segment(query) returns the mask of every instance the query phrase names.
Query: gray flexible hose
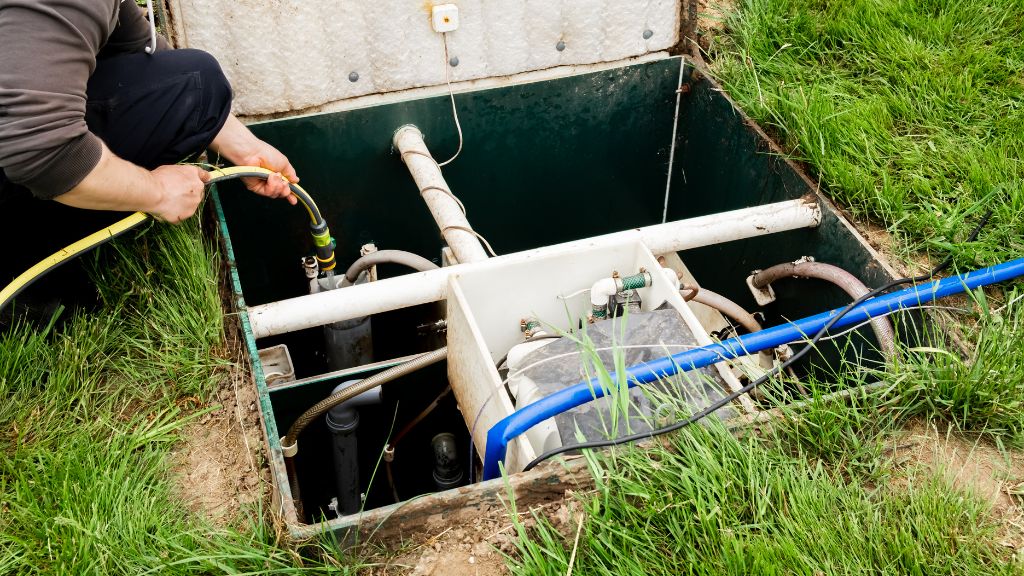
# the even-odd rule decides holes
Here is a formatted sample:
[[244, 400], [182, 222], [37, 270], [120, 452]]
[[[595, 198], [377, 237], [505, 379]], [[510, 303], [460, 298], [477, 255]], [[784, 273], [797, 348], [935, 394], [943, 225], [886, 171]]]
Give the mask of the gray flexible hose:
[[[738, 304], [722, 295], [704, 288], [688, 286], [683, 287], [684, 299], [694, 301], [714, 309], [738, 323], [749, 332], [757, 332], [763, 330], [762, 326], [755, 317]], [[759, 355], [760, 364], [763, 368], [770, 369], [774, 364], [774, 357], [770, 351], [761, 351]]]
[[757, 332], [763, 329], [761, 325], [753, 315], [733, 301], [719, 294], [704, 288], [693, 288], [686, 286], [683, 291], [697, 291], [692, 296], [687, 293], [686, 297], [691, 300], [703, 304], [716, 310], [735, 321], [745, 328], [749, 332]]
[[360, 273], [376, 265], [388, 263], [402, 265], [421, 272], [437, 269], [437, 265], [423, 257], [414, 253], [398, 250], [381, 250], [363, 256], [352, 263], [346, 272], [341, 284], [342, 287], [351, 285], [355, 283]]
[[403, 363], [366, 378], [319, 402], [303, 413], [292, 425], [287, 434], [281, 441], [282, 449], [291, 451], [296, 445], [297, 437], [309, 423], [313, 421], [335, 406], [376, 387], [418, 370], [446, 359], [448, 351], [446, 346], [424, 354]]
[[[798, 277], [820, 279], [831, 283], [839, 287], [852, 298], [857, 299], [870, 291], [860, 280], [842, 268], [825, 263], [809, 261], [778, 264], [753, 275], [751, 282], [754, 286], [760, 289], [780, 279], [788, 277]], [[887, 359], [891, 359], [895, 353], [895, 335], [891, 322], [886, 318], [873, 318], [870, 323], [873, 331], [880, 345], [882, 353]]]

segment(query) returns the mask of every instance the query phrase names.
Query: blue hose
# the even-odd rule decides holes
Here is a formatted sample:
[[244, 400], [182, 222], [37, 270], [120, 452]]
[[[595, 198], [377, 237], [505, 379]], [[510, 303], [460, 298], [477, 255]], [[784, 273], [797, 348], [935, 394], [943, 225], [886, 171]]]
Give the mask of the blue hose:
[[[842, 308], [833, 310], [788, 323], [629, 367], [625, 370], [628, 387], [651, 383], [678, 373], [705, 367], [715, 363], [755, 353], [805, 339], [823, 328]], [[886, 314], [1024, 275], [1024, 258], [1008, 262], [872, 298], [853, 308], [833, 325], [832, 329], [841, 329]], [[488, 431], [483, 472], [485, 480], [500, 476], [500, 465], [504, 460], [509, 442], [534, 426], [559, 414], [605, 395], [605, 390], [596, 378], [564, 389], [543, 398], [517, 411], [498, 422]], [[615, 382], [618, 374], [612, 373], [609, 377]]]

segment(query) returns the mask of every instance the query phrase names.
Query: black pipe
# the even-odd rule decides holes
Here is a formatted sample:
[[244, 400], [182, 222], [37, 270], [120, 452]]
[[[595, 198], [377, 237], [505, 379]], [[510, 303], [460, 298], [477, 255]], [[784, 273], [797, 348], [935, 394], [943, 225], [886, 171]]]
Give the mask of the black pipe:
[[331, 409], [326, 416], [326, 424], [332, 435], [332, 454], [335, 470], [335, 478], [339, 512], [344, 515], [358, 513], [361, 507], [359, 466], [358, 459], [358, 446], [356, 433], [359, 422], [359, 415], [355, 408], [349, 405], [339, 404]]

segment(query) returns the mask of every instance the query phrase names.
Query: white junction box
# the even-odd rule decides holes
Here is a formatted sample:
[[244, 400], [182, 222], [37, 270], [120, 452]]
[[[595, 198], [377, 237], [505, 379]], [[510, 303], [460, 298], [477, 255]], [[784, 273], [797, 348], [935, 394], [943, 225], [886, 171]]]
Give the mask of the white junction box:
[[433, 30], [438, 33], [442, 33], [451, 32], [457, 30], [459, 26], [459, 10], [456, 4], [449, 4], [434, 5], [431, 10], [432, 22]]

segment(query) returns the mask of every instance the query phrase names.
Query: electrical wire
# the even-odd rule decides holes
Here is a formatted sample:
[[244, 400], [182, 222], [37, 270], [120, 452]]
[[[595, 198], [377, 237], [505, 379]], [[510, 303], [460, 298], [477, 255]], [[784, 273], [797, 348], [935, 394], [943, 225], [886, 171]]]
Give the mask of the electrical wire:
[[922, 310], [927, 309], [952, 311], [962, 313], [968, 313], [972, 311], [965, 308], [949, 306], [929, 305], [920, 305], [894, 310], [889, 312], [864, 321], [841, 331], [835, 334], [830, 334], [819, 339], [819, 342], [834, 340], [840, 338], [868, 325], [876, 318], [883, 318], [894, 314], [898, 312], [904, 312], [912, 310]]
[[[791, 366], [810, 352], [825, 335], [831, 327], [852, 310], [864, 302], [897, 286], [928, 281], [949, 267], [954, 260], [951, 254], [930, 272], [914, 277], [894, 280], [872, 290], [851, 302], [828, 321], [808, 342], [806, 346], [797, 352], [787, 360], [736, 391], [725, 396], [687, 418], [660, 428], [612, 439], [585, 442], [564, 446], [547, 451], [537, 457], [525, 466], [523, 471], [528, 471], [547, 459], [559, 454], [576, 450], [602, 448], [635, 442], [675, 431], [704, 419], [718, 410], [730, 404], [741, 396], [750, 392]], [[982, 218], [964, 243], [973, 242], [994, 212], [990, 209]]]
[[442, 236], [446, 230], [459, 230], [471, 234], [480, 240], [487, 252], [492, 257], [497, 257], [497, 254], [485, 237], [471, 228], [458, 225], [448, 225], [441, 229]]
[[[458, 230], [471, 234], [477, 238], [482, 244], [487, 253], [492, 257], [497, 257], [496, 252], [485, 237], [471, 228], [458, 225], [447, 225], [440, 230], [442, 237], [449, 230]], [[464, 217], [468, 215], [465, 205], [451, 190], [438, 186], [425, 186], [419, 190], [422, 197], [427, 191], [435, 191], [444, 194], [453, 200], [458, 206]], [[418, 150], [407, 150], [401, 153], [404, 163], [406, 154], [418, 155], [428, 159], [435, 164], [439, 168], [445, 164], [449, 163], [455, 157], [444, 163], [438, 163], [436, 159], [429, 154]], [[460, 130], [460, 152], [461, 150], [461, 128]]]
[[400, 431], [385, 447], [395, 448], [405, 436], [410, 432], [421, 422], [435, 410], [440, 403], [452, 390], [451, 385], [447, 385], [435, 399], [404, 427]]
[[450, 64], [447, 40], [447, 33], [442, 33], [442, 37], [444, 48], [444, 62], [445, 78], [451, 101], [454, 121], [458, 134], [459, 141], [457, 150], [453, 156], [446, 161], [438, 163], [439, 168], [449, 164], [457, 158], [461, 152], [463, 147], [463, 135], [459, 119], [452, 86], [450, 78]]

